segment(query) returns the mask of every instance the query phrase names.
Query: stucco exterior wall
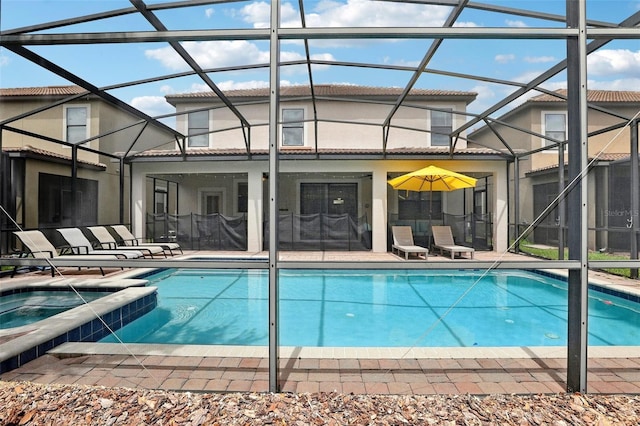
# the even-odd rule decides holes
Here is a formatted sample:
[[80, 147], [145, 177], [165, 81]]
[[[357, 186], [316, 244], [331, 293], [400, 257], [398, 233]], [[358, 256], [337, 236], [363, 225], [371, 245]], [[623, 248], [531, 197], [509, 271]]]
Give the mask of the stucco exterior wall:
[[[325, 100], [318, 101], [316, 105], [318, 115], [324, 119], [316, 125], [313, 121], [313, 108], [309, 101], [282, 100], [281, 109], [294, 108], [301, 108], [305, 111], [304, 138], [304, 146], [310, 149], [317, 147], [321, 149], [383, 149], [383, 135], [380, 127], [391, 110], [391, 105]], [[401, 107], [392, 118], [387, 149], [412, 147], [421, 148], [430, 147], [431, 137], [428, 131], [431, 127], [430, 111], [423, 108]], [[232, 112], [225, 108], [216, 108], [209, 111], [209, 126], [213, 133], [209, 137], [210, 146], [214, 148], [229, 148], [244, 149], [244, 135], [239, 127], [240, 121]], [[252, 149], [268, 150], [268, 108], [262, 103], [251, 105], [241, 105], [237, 108], [246, 119], [255, 124], [251, 127], [250, 137]], [[179, 114], [176, 120], [176, 129], [180, 132], [187, 134], [188, 111], [204, 108], [203, 102], [185, 102], [177, 105], [176, 109]], [[464, 102], [445, 102], [424, 102], [415, 105], [436, 108], [450, 108], [457, 111], [465, 111]], [[464, 116], [453, 114], [454, 128], [464, 122]], [[466, 141], [461, 139], [456, 146], [462, 148], [466, 147]], [[336, 123], [337, 120], [354, 122], [358, 124]]]

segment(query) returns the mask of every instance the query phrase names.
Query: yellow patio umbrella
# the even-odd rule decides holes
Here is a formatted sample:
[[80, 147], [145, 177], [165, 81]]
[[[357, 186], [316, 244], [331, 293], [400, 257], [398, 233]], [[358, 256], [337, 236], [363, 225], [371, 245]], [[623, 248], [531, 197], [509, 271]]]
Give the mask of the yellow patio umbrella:
[[430, 191], [429, 218], [429, 228], [430, 228], [432, 212], [432, 191], [450, 191], [472, 187], [476, 186], [477, 179], [452, 171], [431, 165], [426, 167], [397, 177], [389, 180], [388, 182], [394, 189], [420, 192], [425, 191]]

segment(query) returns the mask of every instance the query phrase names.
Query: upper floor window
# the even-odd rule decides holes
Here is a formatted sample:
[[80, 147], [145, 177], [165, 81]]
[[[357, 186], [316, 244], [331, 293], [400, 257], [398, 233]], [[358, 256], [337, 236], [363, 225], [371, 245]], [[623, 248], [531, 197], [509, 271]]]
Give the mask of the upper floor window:
[[431, 146], [449, 146], [450, 140], [449, 135], [452, 131], [452, 116], [451, 109], [447, 110], [431, 110]]
[[88, 138], [89, 118], [88, 106], [67, 106], [65, 109], [65, 141], [71, 143], [77, 143], [87, 139]]
[[282, 109], [282, 146], [304, 146], [304, 109], [300, 108], [295, 108], [291, 109]]
[[187, 118], [188, 122], [188, 129], [187, 133], [188, 137], [188, 147], [192, 148], [197, 147], [209, 147], [209, 115], [208, 111], [198, 111], [189, 113]]
[[544, 113], [544, 132], [545, 138], [543, 143], [545, 146], [555, 143], [552, 141], [565, 141], [567, 137], [567, 131], [566, 114], [562, 113]]

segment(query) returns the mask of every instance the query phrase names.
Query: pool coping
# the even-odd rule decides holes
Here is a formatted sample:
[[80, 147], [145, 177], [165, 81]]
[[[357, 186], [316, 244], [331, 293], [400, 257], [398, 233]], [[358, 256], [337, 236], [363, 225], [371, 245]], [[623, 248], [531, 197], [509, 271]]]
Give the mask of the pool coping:
[[71, 340], [97, 340], [110, 332], [110, 328], [119, 327], [122, 322], [137, 318], [155, 305], [156, 287], [146, 286], [147, 280], [133, 279], [96, 280], [86, 279], [55, 279], [27, 281], [3, 286], [3, 292], [13, 292], [22, 289], [33, 290], [74, 286], [79, 289], [87, 288], [98, 289], [114, 288], [119, 289], [111, 294], [28, 325], [1, 330], [0, 357], [0, 371], [4, 372], [20, 366], [48, 352], [57, 346]]
[[[284, 346], [279, 348], [279, 357], [286, 359], [431, 359], [526, 359], [567, 358], [567, 346], [507, 347], [415, 347], [411, 348], [389, 347], [289, 347]], [[268, 358], [268, 346], [196, 345], [93, 343], [69, 342], [52, 349], [48, 353], [56, 356], [65, 357], [96, 355], [174, 356], [181, 357], [224, 357], [247, 358]], [[588, 351], [590, 358], [625, 358], [638, 357], [638, 346], [589, 346]]]
[[[448, 359], [489, 358], [567, 358], [567, 346], [537, 346], [533, 347], [444, 347], [434, 348], [414, 347], [410, 348], [330, 347], [279, 347], [280, 358], [403, 359], [448, 358]], [[45, 351], [61, 357], [67, 356], [119, 354], [178, 356], [183, 357], [206, 356], [257, 358], [268, 358], [268, 347], [251, 346], [192, 345], [137, 344], [67, 342]], [[85, 287], [100, 288], [119, 286], [125, 288], [147, 284], [147, 280], [140, 278], [163, 269], [159, 267], [134, 269], [121, 272], [115, 277], [107, 279], [101, 278], [92, 279], [82, 278], [54, 278], [43, 280], [41, 276], [36, 282], [25, 282], [3, 285], [2, 291], [20, 287], [41, 288], [51, 286], [73, 285], [79, 288]], [[54, 335], [58, 326], [50, 327], [44, 322], [52, 318], [35, 323], [43, 329], [37, 332], [33, 324], [0, 331], [0, 338], [6, 335], [24, 333], [10, 341], [10, 345], [20, 344], [23, 348], [36, 346], [43, 335]], [[589, 346], [589, 357], [608, 358], [625, 358], [637, 356], [638, 346]], [[589, 284], [595, 284], [603, 288], [640, 297], [640, 289], [636, 283], [618, 284], [590, 275]], [[564, 279], [569, 275], [566, 270], [543, 269], [539, 270]], [[95, 314], [90, 307], [82, 306], [74, 309], [85, 308], [88, 313], [83, 314], [95, 320]], [[0, 344], [0, 362], [4, 359], [5, 344]], [[105, 300], [113, 308], [117, 308], [120, 302]], [[63, 316], [64, 327], [68, 328], [73, 324]], [[150, 290], [154, 293], [155, 287], [142, 287]], [[120, 291], [127, 301], [129, 296]]]

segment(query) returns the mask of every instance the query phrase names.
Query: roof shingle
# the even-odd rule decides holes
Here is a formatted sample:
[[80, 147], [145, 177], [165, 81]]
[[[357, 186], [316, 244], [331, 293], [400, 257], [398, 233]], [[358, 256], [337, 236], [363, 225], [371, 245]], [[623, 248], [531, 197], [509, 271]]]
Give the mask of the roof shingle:
[[5, 97], [46, 96], [66, 96], [80, 94], [88, 91], [78, 86], [69, 85], [67, 86], [54, 86], [32, 87], [8, 88], [0, 89], [0, 96]]
[[[619, 91], [597, 90], [587, 90], [587, 102], [600, 103], [640, 103], [640, 92], [636, 91]], [[528, 102], [566, 102], [567, 90], [565, 89], [560, 89], [555, 92], [565, 97], [565, 99], [548, 94], [544, 94], [530, 98]]]
[[[340, 84], [319, 84], [314, 86], [314, 95], [319, 96], [400, 96], [403, 92], [404, 88], [396, 87], [385, 87], [363, 86]], [[475, 98], [478, 94], [473, 92], [433, 89], [412, 89], [409, 93], [410, 96], [432, 96], [436, 97], [455, 96]], [[224, 91], [225, 96], [230, 98], [251, 97], [268, 97], [270, 92], [268, 87], [263, 88], [241, 89]], [[287, 97], [302, 96], [311, 96], [311, 91], [310, 86], [296, 85], [291, 86], [281, 86], [281, 96]], [[198, 98], [206, 98], [217, 97], [215, 93], [211, 91], [198, 92], [175, 94], [166, 96], [167, 99]]]

